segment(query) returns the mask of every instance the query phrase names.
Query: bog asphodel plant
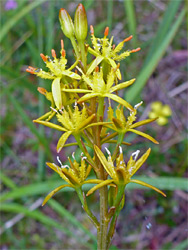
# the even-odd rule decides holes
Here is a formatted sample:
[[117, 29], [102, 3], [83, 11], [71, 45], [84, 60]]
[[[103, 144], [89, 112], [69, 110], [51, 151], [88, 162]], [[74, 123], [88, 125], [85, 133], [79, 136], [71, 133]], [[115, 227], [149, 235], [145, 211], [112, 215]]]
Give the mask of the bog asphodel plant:
[[[131, 132], [141, 136], [157, 144], [159, 143], [149, 135], [138, 130], [137, 127], [153, 122], [157, 118], [147, 119], [142, 121], [136, 122], [137, 110], [142, 103], [132, 105], [118, 95], [118, 91], [126, 88], [134, 83], [136, 79], [130, 79], [121, 83], [120, 61], [141, 49], [139, 48], [121, 52], [125, 43], [132, 39], [132, 35], [125, 39], [116, 46], [113, 42], [113, 37], [108, 38], [108, 26], [105, 30], [103, 39], [95, 37], [93, 26], [90, 26], [91, 36], [91, 48], [86, 41], [88, 31], [87, 18], [83, 4], [79, 4], [75, 12], [74, 23], [66, 10], [62, 8], [59, 13], [60, 24], [65, 36], [70, 39], [73, 48], [75, 63], [69, 67], [63, 40], [61, 40], [61, 48], [59, 57], [52, 48], [52, 58], [43, 54], [39, 54], [49, 70], [45, 71], [37, 68], [28, 67], [27, 72], [42, 78], [51, 80], [51, 84], [49, 93], [45, 88], [38, 87], [38, 91], [46, 97], [50, 102], [49, 111], [33, 122], [61, 131], [61, 134], [57, 144], [57, 152], [59, 153], [65, 145], [72, 147], [73, 143], [67, 144], [67, 140], [70, 136], [74, 137], [76, 145], [81, 149], [82, 153], [79, 162], [76, 161], [73, 154], [72, 159], [68, 156], [69, 165], [63, 165], [58, 157], [58, 164], [48, 162], [47, 165], [58, 174], [66, 183], [52, 191], [44, 200], [43, 205], [57, 192], [66, 187], [73, 188], [77, 193], [83, 208], [90, 218], [97, 230], [97, 243], [98, 249], [105, 250], [109, 248], [115, 229], [117, 219], [120, 212], [124, 205], [125, 187], [132, 182], [145, 186], [152, 189], [165, 196], [163, 192], [151, 185], [136, 179], [131, 179], [148, 158], [151, 150], [150, 148], [138, 159], [139, 150], [133, 152], [129, 160], [124, 160], [125, 153], [123, 149], [124, 145], [131, 145], [123, 141], [127, 132]], [[87, 197], [97, 190], [99, 190], [100, 219], [94, 215], [93, 211], [89, 207]], [[85, 193], [82, 188], [86, 184], [93, 184], [92, 188]], [[113, 109], [111, 105], [112, 100], [119, 105]], [[93, 59], [89, 64], [88, 60], [88, 54], [92, 55]], [[104, 151], [103, 144], [106, 144], [107, 155]], [[57, 123], [51, 121], [53, 117], [56, 117]], [[112, 143], [112, 152], [107, 148]], [[128, 113], [128, 118], [124, 113], [126, 109]]]

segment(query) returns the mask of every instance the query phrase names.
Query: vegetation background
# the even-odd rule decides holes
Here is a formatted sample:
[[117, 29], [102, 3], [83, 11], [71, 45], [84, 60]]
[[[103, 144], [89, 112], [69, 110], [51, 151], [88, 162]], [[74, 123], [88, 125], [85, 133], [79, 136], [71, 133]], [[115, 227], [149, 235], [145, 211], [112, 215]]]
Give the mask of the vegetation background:
[[[82, 2], [87, 10], [88, 18], [88, 23], [94, 26], [96, 36], [103, 37], [104, 28], [109, 25], [110, 35], [114, 35], [115, 44], [132, 34], [134, 38], [126, 45], [126, 49], [141, 47], [141, 51], [130, 56], [121, 67], [124, 80], [136, 77], [137, 81], [122, 94], [133, 106], [141, 100], [145, 101], [138, 116], [140, 120], [146, 118], [154, 101], [159, 101], [170, 106], [172, 113], [167, 125], [161, 126], [154, 124], [145, 127], [145, 131], [154, 136], [161, 144], [155, 145], [139, 137], [128, 135], [126, 141], [132, 141], [132, 146], [124, 148], [129, 156], [135, 149], [152, 147], [152, 152], [146, 164], [139, 172], [139, 177], [165, 191], [167, 195], [166, 199], [152, 191], [140, 189], [132, 184], [128, 185], [125, 208], [121, 212], [111, 249], [171, 249], [183, 250], [188, 248], [187, 236], [188, 232], [187, 214], [188, 202], [186, 171], [187, 163], [187, 93], [188, 85], [186, 71], [188, 54], [186, 32], [186, 7], [183, 0], [137, 0], [101, 1], [87, 0]], [[65, 46], [70, 65], [74, 59], [69, 40], [65, 38], [60, 28], [58, 17], [59, 9], [66, 8], [72, 16], [79, 1], [13, 0], [1, 0], [1, 29], [0, 33], [1, 51], [0, 67], [1, 71], [1, 154], [1, 202], [0, 206], [1, 214], [1, 241], [0, 246], [2, 250], [12, 249], [95, 249], [95, 230], [82, 209], [74, 192], [59, 192], [45, 207], [41, 207], [42, 200], [48, 192], [63, 182], [45, 166], [45, 161], [56, 160], [56, 151], [55, 147], [59, 134], [47, 128], [33, 124], [32, 120], [43, 114], [47, 107], [45, 98], [37, 92], [37, 86], [49, 87], [49, 83], [24, 72], [28, 65], [45, 68], [39, 55], [40, 53], [49, 54], [52, 48], [60, 52], [60, 39], [64, 39]], [[70, 148], [65, 148], [60, 155], [61, 160], [65, 161], [72, 152]], [[90, 196], [90, 205], [97, 211], [97, 194]]]

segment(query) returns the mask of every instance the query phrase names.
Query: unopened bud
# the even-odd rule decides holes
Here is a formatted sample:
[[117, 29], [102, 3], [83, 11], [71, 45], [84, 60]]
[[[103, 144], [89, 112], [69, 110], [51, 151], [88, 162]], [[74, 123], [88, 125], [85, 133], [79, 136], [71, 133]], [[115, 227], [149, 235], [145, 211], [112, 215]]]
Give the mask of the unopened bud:
[[88, 27], [87, 18], [86, 12], [84, 6], [80, 3], [77, 7], [75, 14], [74, 23], [75, 33], [75, 37], [76, 35], [77, 40], [85, 40], [87, 36]]
[[74, 34], [74, 26], [71, 18], [68, 12], [63, 8], [61, 8], [59, 12], [59, 21], [60, 19], [61, 28], [66, 37], [71, 38]]

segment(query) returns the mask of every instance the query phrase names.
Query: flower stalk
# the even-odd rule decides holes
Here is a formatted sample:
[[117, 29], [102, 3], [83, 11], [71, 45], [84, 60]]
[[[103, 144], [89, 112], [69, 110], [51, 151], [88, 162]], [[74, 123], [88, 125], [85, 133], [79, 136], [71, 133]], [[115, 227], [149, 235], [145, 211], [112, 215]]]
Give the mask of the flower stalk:
[[[151, 149], [149, 148], [138, 160], [139, 150], [133, 152], [129, 160], [125, 162], [126, 148], [132, 144], [123, 141], [128, 132], [133, 133], [147, 139], [153, 143], [158, 144], [157, 140], [145, 133], [138, 130], [137, 127], [153, 122], [158, 118], [152, 114], [152, 118], [137, 122], [137, 110], [142, 103], [132, 105], [118, 95], [119, 90], [126, 88], [135, 83], [135, 78], [122, 82], [122, 78], [120, 68], [120, 61], [125, 59], [133, 53], [138, 52], [140, 48], [125, 51], [121, 52], [125, 43], [132, 39], [132, 35], [126, 38], [117, 45], [113, 44], [113, 37], [108, 38], [109, 28], [106, 27], [103, 38], [96, 38], [94, 32], [93, 26], [90, 26], [92, 46], [89, 46], [86, 40], [88, 31], [87, 16], [83, 5], [79, 4], [76, 10], [73, 22], [68, 12], [64, 8], [60, 9], [59, 16], [61, 28], [65, 36], [71, 41], [75, 54], [75, 61], [72, 66], [67, 67], [68, 62], [63, 40], [61, 42], [60, 57], [52, 48], [52, 58], [41, 53], [41, 57], [49, 71], [47, 71], [29, 66], [26, 71], [39, 77], [51, 80], [51, 87], [49, 93], [45, 88], [38, 87], [38, 91], [50, 102], [49, 109], [47, 113], [34, 120], [35, 123], [46, 126], [59, 131], [60, 135], [57, 145], [57, 154], [66, 147], [75, 145], [81, 149], [82, 153], [78, 162], [75, 159], [73, 151], [72, 157], [68, 157], [69, 165], [64, 165], [57, 156], [58, 164], [47, 162], [46, 164], [61, 177], [66, 184], [63, 183], [48, 194], [44, 200], [43, 205], [60, 190], [67, 187], [72, 188], [76, 192], [84, 210], [97, 230], [97, 250], [105, 250], [109, 249], [114, 233], [119, 214], [125, 203], [125, 194], [126, 186], [131, 182], [148, 187], [165, 196], [163, 192], [157, 188], [147, 183], [132, 178], [139, 169], [145, 162], [149, 156]], [[88, 201], [88, 196], [93, 194], [97, 189], [99, 192], [99, 203], [100, 219], [95, 215], [92, 206]], [[86, 193], [82, 187], [86, 184], [94, 185]], [[88, 63], [88, 54], [94, 55], [94, 59]], [[111, 107], [111, 100], [113, 100], [119, 106]], [[111, 153], [107, 147], [112, 144], [114, 149]], [[66, 144], [69, 138], [73, 139], [72, 143]], [[125, 117], [124, 110], [126, 109], [129, 115]], [[56, 122], [52, 121], [52, 118], [56, 118]]]

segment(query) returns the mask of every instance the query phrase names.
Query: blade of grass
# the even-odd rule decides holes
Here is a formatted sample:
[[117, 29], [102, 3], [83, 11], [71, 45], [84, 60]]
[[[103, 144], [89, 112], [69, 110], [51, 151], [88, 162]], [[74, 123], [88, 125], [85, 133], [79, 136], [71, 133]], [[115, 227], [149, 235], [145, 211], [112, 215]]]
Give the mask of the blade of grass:
[[0, 209], [2, 211], [10, 212], [15, 213], [21, 213], [40, 222], [45, 225], [50, 227], [54, 227], [60, 230], [66, 234], [66, 235], [77, 239], [78, 241], [79, 242], [87, 246], [88, 247], [92, 247], [92, 245], [84, 241], [85, 240], [81, 238], [74, 234], [75, 233], [67, 229], [67, 227], [64, 227], [58, 222], [53, 219], [52, 219], [45, 215], [41, 212], [37, 210], [34, 210], [32, 211], [25, 207], [19, 204], [15, 203], [9, 203], [7, 204], [1, 204]]
[[[51, 180], [49, 179], [48, 181], [32, 184], [27, 185], [17, 188], [14, 190], [7, 192], [3, 193], [0, 198], [1, 202], [5, 201], [9, 199], [17, 199], [21, 197], [28, 196], [26, 197], [37, 195], [43, 195], [48, 192], [57, 187], [64, 184], [64, 181], [56, 179], [55, 180]], [[187, 180], [187, 178], [172, 177], [161, 177], [151, 178], [144, 176], [136, 176], [135, 179], [137, 179], [146, 182], [155, 186], [161, 189], [166, 190], [174, 191], [175, 190], [182, 190], [187, 191], [188, 187]], [[133, 183], [129, 183], [131, 184], [127, 185], [127, 189], [147, 189], [144, 187]], [[92, 186], [93, 185], [87, 184], [83, 186], [83, 190], [85, 191], [89, 190]], [[70, 188], [66, 188], [61, 191], [62, 192], [69, 192], [74, 190]]]
[[145, 65], [149, 62], [151, 57], [152, 57], [153, 51], [160, 45], [163, 40], [163, 39], [168, 32], [172, 24], [173, 20], [174, 19], [179, 7], [182, 0], [177, 1], [171, 0], [166, 10], [165, 11], [163, 19], [160, 24], [155, 37], [153, 41], [147, 54], [147, 56], [145, 60], [144, 65]]
[[128, 25], [129, 34], [133, 35], [134, 36], [134, 40], [133, 38], [132, 42], [134, 46], [137, 42], [136, 29], [136, 17], [135, 13], [134, 4], [133, 0], [124, 0], [124, 4], [126, 16], [127, 17]]
[[185, 10], [182, 10], [171, 29], [169, 31], [167, 35], [165, 36], [163, 41], [158, 48], [155, 48], [155, 50], [153, 52], [152, 58], [151, 58], [149, 63], [143, 68], [142, 69], [136, 81], [133, 86], [132, 85], [128, 91], [127, 91], [125, 95], [125, 99], [129, 102], [130, 102], [135, 99], [136, 99], [139, 94], [149, 78], [158, 64], [158, 63], [162, 57], [170, 43], [174, 37], [185, 15]]
[[39, 5], [48, 0], [38, 0], [31, 2], [31, 3], [26, 6], [25, 6], [15, 15], [7, 21], [4, 25], [1, 30], [0, 39], [0, 43], [3, 40], [11, 28], [22, 18], [32, 10], [38, 6]]
[[17, 187], [15, 183], [7, 176], [5, 175], [1, 172], [0, 176], [0, 180], [1, 180], [3, 184], [9, 188], [14, 189]]
[[96, 237], [84, 226], [66, 209], [59, 203], [53, 199], [50, 199], [48, 202], [49, 206], [53, 208], [53, 210], [57, 212], [60, 215], [68, 220], [71, 224], [75, 226], [79, 229], [81, 230], [91, 238], [89, 239], [92, 239], [96, 244]]
[[107, 22], [109, 29], [110, 33], [112, 29], [113, 14], [113, 1], [110, 0], [106, 3], [108, 3], [107, 8]]
[[45, 138], [41, 136], [37, 129], [25, 112], [22, 107], [14, 97], [10, 93], [6, 91], [6, 93], [9, 99], [12, 103], [14, 108], [17, 110], [20, 115], [20, 118], [22, 118], [23, 122], [27, 125], [30, 130], [36, 137], [39, 141], [44, 147], [45, 150], [47, 154], [51, 157], [51, 153], [49, 149], [48, 144]]

